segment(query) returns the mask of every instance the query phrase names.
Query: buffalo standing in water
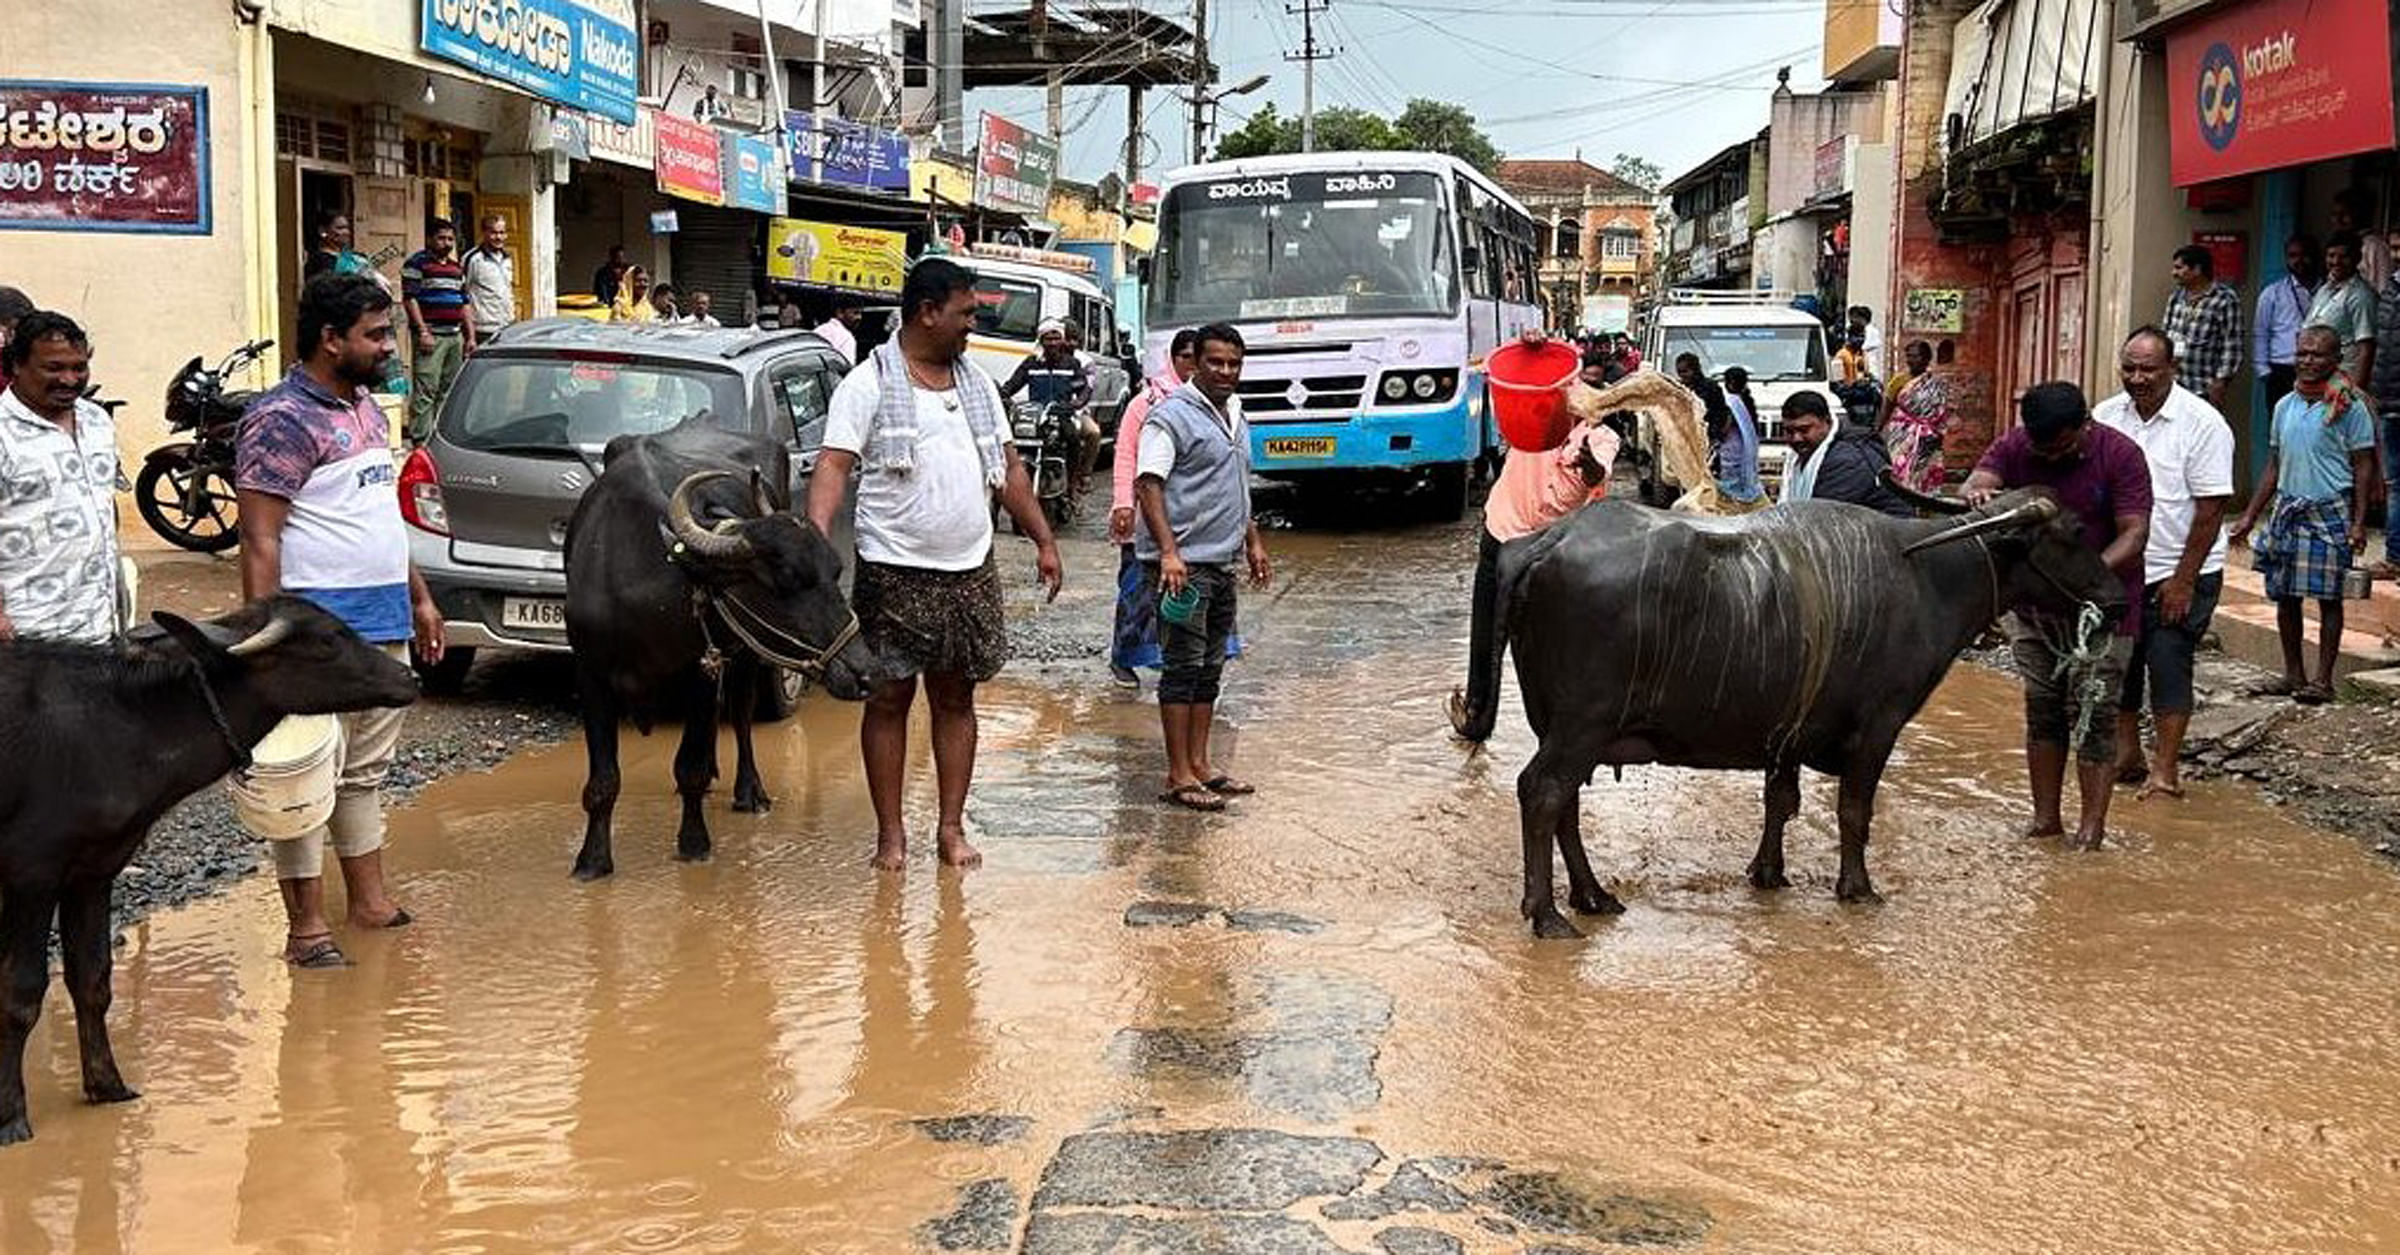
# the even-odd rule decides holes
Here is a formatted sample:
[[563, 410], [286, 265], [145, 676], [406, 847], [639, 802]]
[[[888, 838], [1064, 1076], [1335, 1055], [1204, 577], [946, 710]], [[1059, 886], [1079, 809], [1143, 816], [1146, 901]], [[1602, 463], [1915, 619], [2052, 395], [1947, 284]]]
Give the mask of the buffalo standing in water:
[[[1798, 808], [1800, 767], [1839, 777], [1840, 900], [1876, 902], [1864, 857], [1875, 792], [1897, 739], [1965, 648], [2010, 605], [2026, 604], [2072, 616], [2088, 602], [2111, 624], [2126, 611], [2126, 592], [2047, 491], [2030, 488], [1955, 519], [1902, 520], [1838, 502], [1804, 502], [1732, 520], [1673, 514], [1612, 500], [1594, 504], [1502, 555], [1503, 643], [1514, 652], [1526, 713], [1540, 747], [1518, 778], [1524, 865], [1523, 913], [1541, 938], [1580, 936], [1555, 905], [1550, 848], [1557, 841], [1569, 872], [1571, 906], [1585, 915], [1623, 911], [1592, 873], [1579, 831], [1579, 791], [1601, 765], [1648, 764], [1766, 772], [1764, 832], [1748, 878], [1759, 889], [1785, 888], [1782, 830]], [[1922, 498], [1926, 507], [1964, 512], [1962, 504]], [[1499, 643], [1477, 666], [1500, 667]]]
[[789, 482], [789, 452], [775, 441], [712, 427], [703, 412], [662, 434], [615, 438], [605, 450], [605, 471], [577, 505], [566, 535], [567, 634], [575, 656], [589, 768], [583, 799], [588, 828], [573, 873], [587, 881], [613, 873], [612, 817], [619, 790], [618, 721], [629, 715], [645, 734], [660, 715], [684, 720], [673, 770], [683, 806], [676, 853], [687, 862], [707, 859], [712, 846], [701, 804], [717, 772], [716, 730], [721, 691], [736, 734], [735, 810], [761, 812], [771, 804], [757, 770], [751, 736], [754, 700], [767, 663], [789, 666], [823, 682], [838, 699], [861, 699], [877, 667], [840, 587], [841, 559], [828, 539], [779, 500]]

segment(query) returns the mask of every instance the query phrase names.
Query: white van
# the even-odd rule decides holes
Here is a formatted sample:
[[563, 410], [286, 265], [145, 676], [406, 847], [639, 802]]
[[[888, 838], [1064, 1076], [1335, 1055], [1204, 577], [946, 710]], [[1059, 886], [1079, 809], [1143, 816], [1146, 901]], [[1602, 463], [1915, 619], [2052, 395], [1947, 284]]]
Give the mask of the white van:
[[1093, 262], [1077, 254], [977, 243], [965, 254], [948, 258], [975, 273], [979, 305], [967, 357], [999, 382], [1005, 382], [1024, 358], [1038, 351], [1037, 329], [1042, 320], [1059, 317], [1080, 328], [1082, 357], [1093, 381], [1092, 415], [1104, 433], [1113, 433], [1130, 396], [1132, 383], [1124, 361], [1139, 349], [1121, 337], [1113, 299], [1092, 279]]
[[[1783, 402], [1797, 391], [1813, 390], [1822, 394], [1838, 423], [1843, 408], [1830, 389], [1828, 352], [1823, 324], [1813, 315], [1792, 307], [1793, 294], [1787, 291], [1714, 291], [1675, 289], [1652, 311], [1643, 346], [1644, 363], [1673, 376], [1676, 358], [1687, 352], [1697, 356], [1703, 374], [1721, 383], [1725, 367], [1744, 366], [1759, 410], [1761, 479], [1776, 494], [1792, 463], [1792, 452], [1782, 436], [1780, 413]], [[1657, 435], [1645, 424], [1640, 441], [1655, 475], [1667, 474], [1657, 458]], [[1661, 482], [1655, 487], [1669, 500], [1689, 486]]]

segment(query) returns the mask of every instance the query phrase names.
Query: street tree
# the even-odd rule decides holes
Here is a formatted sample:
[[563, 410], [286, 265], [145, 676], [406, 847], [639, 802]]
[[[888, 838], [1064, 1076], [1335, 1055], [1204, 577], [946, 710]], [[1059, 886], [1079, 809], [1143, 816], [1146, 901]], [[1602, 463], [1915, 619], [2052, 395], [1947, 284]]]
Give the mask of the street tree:
[[1610, 167], [1610, 173], [1646, 191], [1655, 191], [1663, 181], [1663, 171], [1654, 163], [1636, 154], [1620, 152], [1614, 158]]
[[[1487, 171], [1498, 163], [1501, 154], [1463, 108], [1434, 101], [1416, 100], [1393, 121], [1354, 107], [1337, 106], [1319, 110], [1315, 118], [1317, 151], [1421, 150], [1447, 153]], [[1301, 119], [1283, 114], [1271, 102], [1219, 141], [1215, 157], [1225, 160], [1300, 152], [1302, 143]]]
[[1403, 147], [1413, 150], [1447, 153], [1487, 173], [1495, 168], [1501, 159], [1501, 153], [1476, 123], [1472, 114], [1459, 105], [1419, 98], [1411, 100], [1392, 125]]

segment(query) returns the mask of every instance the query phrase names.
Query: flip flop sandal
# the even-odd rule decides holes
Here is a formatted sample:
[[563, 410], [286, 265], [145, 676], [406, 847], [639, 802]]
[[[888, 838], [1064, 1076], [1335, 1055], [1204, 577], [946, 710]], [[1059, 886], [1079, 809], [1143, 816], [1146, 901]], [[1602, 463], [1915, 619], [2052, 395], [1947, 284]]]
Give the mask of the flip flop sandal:
[[2286, 697], [2295, 696], [2299, 687], [2287, 676], [2277, 676], [2250, 686], [2246, 691], [2249, 695], [2259, 697]]
[[2292, 698], [2300, 704], [2314, 706], [2328, 704], [2334, 700], [2334, 694], [2329, 687], [2321, 684], [2312, 683], [2299, 686], [2293, 691]]
[[[293, 967], [303, 969], [326, 969], [349, 966], [349, 961], [331, 935], [331, 933], [317, 935], [317, 939], [295, 955], [287, 955], [287, 963]], [[308, 938], [294, 937], [290, 941], [308, 941]]]
[[1193, 784], [1178, 787], [1160, 795], [1160, 801], [1195, 811], [1211, 813], [1224, 811], [1226, 804], [1224, 799], [1203, 785]]
[[414, 922], [413, 918], [405, 908], [395, 909], [395, 915], [381, 927], [385, 929], [396, 929], [408, 926]]
[[1221, 797], [1248, 796], [1256, 793], [1256, 786], [1226, 775], [1220, 775], [1202, 783], [1202, 787]]

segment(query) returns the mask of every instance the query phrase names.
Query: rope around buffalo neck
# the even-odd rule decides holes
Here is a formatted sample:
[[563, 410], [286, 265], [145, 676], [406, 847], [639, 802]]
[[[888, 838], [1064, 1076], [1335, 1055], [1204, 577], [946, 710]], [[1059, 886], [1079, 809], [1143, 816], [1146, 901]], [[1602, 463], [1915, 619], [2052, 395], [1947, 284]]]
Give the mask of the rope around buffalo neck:
[[2104, 618], [2101, 610], [2094, 602], [2084, 601], [2081, 605], [2071, 646], [2054, 637], [2049, 641], [2058, 659], [2052, 679], [2071, 685], [2077, 696], [2079, 709], [2075, 727], [2069, 743], [2070, 749], [2082, 745], [2098, 710], [2110, 700], [2109, 687], [2099, 665], [2113, 644], [2103, 632]]
[[233, 755], [234, 761], [232, 771], [245, 771], [253, 765], [253, 754], [241, 743], [232, 730], [203, 666], [197, 658], [187, 659], [189, 672], [196, 684], [214, 726]]

